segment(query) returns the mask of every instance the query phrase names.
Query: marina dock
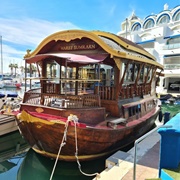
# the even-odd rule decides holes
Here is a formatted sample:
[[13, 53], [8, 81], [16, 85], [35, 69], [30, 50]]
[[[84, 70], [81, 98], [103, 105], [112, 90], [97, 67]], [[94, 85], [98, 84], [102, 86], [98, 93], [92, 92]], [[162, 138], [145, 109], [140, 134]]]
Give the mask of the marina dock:
[[145, 139], [138, 144], [137, 149], [137, 158], [136, 163], [137, 161], [135, 172], [134, 171], [134, 154], [135, 150], [134, 147], [127, 152], [119, 151], [118, 152], [114, 154], [106, 160], [106, 168], [103, 172], [102, 171], [98, 177], [94, 178], [94, 180], [110, 180], [108, 179], [115, 180], [133, 180], [133, 178], [139, 180], [144, 180], [150, 178], [157, 178], [159, 172], [158, 168], [159, 164], [159, 153], [160, 135], [156, 132], [154, 132]]
[[18, 128], [15, 121], [15, 116], [10, 115], [0, 114], [0, 136], [10, 133], [14, 131], [18, 130]]

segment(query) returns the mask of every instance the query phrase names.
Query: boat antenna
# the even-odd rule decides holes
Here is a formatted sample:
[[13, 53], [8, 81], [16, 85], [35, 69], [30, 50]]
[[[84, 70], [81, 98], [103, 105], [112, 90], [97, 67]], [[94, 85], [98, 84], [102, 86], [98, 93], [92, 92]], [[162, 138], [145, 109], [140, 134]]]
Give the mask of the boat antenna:
[[2, 36], [0, 36], [0, 40], [1, 48], [1, 71], [3, 77], [3, 61], [2, 48]]

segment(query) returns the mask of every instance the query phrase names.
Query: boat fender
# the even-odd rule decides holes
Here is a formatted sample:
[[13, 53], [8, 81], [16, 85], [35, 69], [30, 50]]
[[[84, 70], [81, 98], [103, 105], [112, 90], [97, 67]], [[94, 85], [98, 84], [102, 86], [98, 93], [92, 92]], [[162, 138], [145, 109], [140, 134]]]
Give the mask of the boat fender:
[[163, 114], [161, 110], [160, 109], [159, 116], [159, 121], [161, 122], [163, 118]]

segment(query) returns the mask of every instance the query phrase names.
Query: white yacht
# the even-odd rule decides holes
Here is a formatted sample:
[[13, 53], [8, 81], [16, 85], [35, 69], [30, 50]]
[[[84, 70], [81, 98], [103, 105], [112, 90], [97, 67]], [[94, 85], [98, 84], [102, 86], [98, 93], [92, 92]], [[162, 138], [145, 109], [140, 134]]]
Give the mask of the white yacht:
[[0, 89], [4, 88], [4, 83], [1, 79], [0, 82]]

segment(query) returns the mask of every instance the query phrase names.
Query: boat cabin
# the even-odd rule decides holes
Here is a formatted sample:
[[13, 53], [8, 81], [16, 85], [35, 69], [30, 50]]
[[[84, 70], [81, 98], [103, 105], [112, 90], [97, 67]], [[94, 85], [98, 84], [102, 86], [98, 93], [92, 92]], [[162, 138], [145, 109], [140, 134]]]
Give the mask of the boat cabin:
[[33, 52], [27, 49], [27, 54], [24, 56], [26, 68], [30, 67], [30, 73], [34, 65], [37, 69], [38, 73], [38, 77], [33, 77], [32, 72], [29, 79], [26, 74], [25, 81], [38, 79], [41, 87], [37, 88], [30, 86], [30, 90], [27, 91], [27, 87], [25, 86], [26, 92], [24, 98], [23, 103], [39, 104], [40, 105], [54, 107], [62, 109], [81, 109], [83, 112], [83, 108], [104, 107], [107, 115], [109, 114], [112, 116], [127, 118], [139, 115], [155, 105], [155, 90], [158, 77], [157, 72], [161, 72], [163, 70], [163, 66], [156, 62], [153, 56], [151, 55], [141, 47], [123, 38], [113, 34], [105, 32], [97, 31], [69, 30], [55, 33], [44, 39]]

